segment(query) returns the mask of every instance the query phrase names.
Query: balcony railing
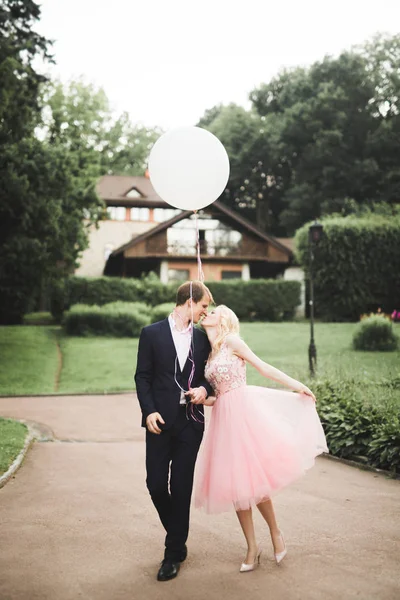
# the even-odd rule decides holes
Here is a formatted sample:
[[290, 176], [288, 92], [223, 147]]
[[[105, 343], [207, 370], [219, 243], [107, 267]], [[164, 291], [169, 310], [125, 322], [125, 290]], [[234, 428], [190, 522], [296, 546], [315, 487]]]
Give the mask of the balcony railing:
[[[201, 240], [200, 243], [200, 252], [202, 255], [215, 256], [228, 256], [240, 254], [240, 245], [232, 243], [221, 243], [217, 244], [212, 242]], [[168, 244], [167, 248], [168, 254], [183, 256], [195, 256], [197, 253], [197, 246], [190, 242], [174, 242]]]

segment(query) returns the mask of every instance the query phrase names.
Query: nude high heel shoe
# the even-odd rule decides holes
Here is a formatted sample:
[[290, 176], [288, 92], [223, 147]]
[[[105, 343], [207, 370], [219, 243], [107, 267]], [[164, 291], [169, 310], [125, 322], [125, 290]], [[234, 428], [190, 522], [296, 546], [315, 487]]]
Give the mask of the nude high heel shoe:
[[280, 536], [282, 539], [284, 546], [284, 550], [278, 553], [274, 553], [276, 564], [279, 565], [285, 557], [287, 554], [287, 550], [283, 534], [283, 532], [280, 532]]
[[255, 562], [250, 564], [244, 563], [241, 564], [240, 571], [241, 573], [246, 572], [253, 571], [256, 567], [260, 565], [260, 561], [261, 557], [262, 549], [258, 548], [258, 549], [256, 557]]

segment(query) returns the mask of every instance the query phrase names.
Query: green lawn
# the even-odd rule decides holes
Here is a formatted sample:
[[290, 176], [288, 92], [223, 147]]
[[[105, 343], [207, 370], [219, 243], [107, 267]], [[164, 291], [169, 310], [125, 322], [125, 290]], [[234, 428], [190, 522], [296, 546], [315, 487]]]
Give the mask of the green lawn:
[[6, 471], [22, 449], [24, 445], [27, 432], [27, 428], [24, 424], [11, 420], [0, 418], [0, 476]]
[[128, 390], [133, 390], [135, 385], [133, 378], [136, 362], [138, 339], [126, 338], [91, 337], [85, 338], [71, 337], [65, 336], [60, 330], [59, 335], [60, 345], [63, 357], [63, 368], [61, 373], [59, 393], [96, 392], [104, 392]]
[[[58, 362], [56, 342], [58, 338], [64, 362], [57, 393], [97, 392], [130, 390], [134, 388], [133, 376], [136, 363], [137, 339], [96, 337], [90, 338], [66, 337], [59, 327], [46, 327], [18, 326], [20, 327], [0, 327], [0, 394], [7, 395], [53, 393]], [[389, 353], [354, 352], [351, 348], [351, 339], [355, 324], [335, 324], [317, 323], [315, 332], [318, 360], [318, 376], [334, 379], [352, 379], [364, 385], [400, 375], [400, 351]], [[302, 381], [308, 380], [308, 361], [309, 325], [305, 323], [243, 323], [242, 328], [242, 337], [262, 359]], [[249, 366], [248, 379], [249, 384], [272, 385]], [[400, 335], [400, 326], [396, 325], [396, 330]]]
[[50, 327], [18, 326], [0, 327], [0, 395], [46, 394], [53, 392], [58, 362], [57, 350], [55, 339], [54, 328]]

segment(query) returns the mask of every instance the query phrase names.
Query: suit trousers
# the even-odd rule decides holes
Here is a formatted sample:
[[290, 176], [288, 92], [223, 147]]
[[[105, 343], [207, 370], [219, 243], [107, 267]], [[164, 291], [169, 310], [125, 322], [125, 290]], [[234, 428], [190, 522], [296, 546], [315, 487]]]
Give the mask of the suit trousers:
[[146, 481], [149, 492], [166, 532], [164, 557], [173, 560], [179, 560], [187, 539], [189, 530], [190, 505], [192, 492], [195, 463], [204, 432], [194, 426], [192, 420], [187, 418], [186, 408], [183, 404], [179, 409], [177, 418], [173, 426], [159, 434], [154, 434], [146, 430], [146, 465], [147, 477]]

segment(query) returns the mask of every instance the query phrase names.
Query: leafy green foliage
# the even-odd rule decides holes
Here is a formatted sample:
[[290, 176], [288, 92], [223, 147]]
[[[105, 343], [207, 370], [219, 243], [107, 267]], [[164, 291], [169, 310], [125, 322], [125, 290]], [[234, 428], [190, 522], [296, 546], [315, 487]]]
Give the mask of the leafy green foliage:
[[103, 208], [95, 192], [95, 179], [89, 166], [80, 162], [80, 157], [57, 144], [40, 141], [33, 132], [40, 124], [41, 112], [40, 86], [45, 79], [34, 70], [35, 58], [49, 59], [48, 48], [50, 43], [31, 29], [41, 13], [38, 6], [34, 1], [5, 0], [0, 9], [0, 74], [1, 78], [0, 139], [2, 150], [0, 157], [0, 263], [0, 322], [6, 324], [21, 323], [25, 312], [32, 308], [49, 283], [63, 277], [74, 270], [78, 256], [88, 242], [83, 220], [84, 215], [93, 223], [101, 216]]
[[126, 112], [116, 118], [111, 109], [109, 101], [103, 89], [86, 82], [81, 78], [64, 85], [60, 82], [50, 82], [43, 88], [43, 119], [42, 134], [50, 143], [59, 145], [79, 156], [80, 167], [91, 168], [93, 176], [97, 177], [106, 173], [121, 175], [143, 175], [146, 169], [149, 152], [152, 146], [161, 133], [161, 129], [155, 128], [150, 129], [140, 125], [134, 125]]
[[289, 320], [294, 317], [296, 306], [300, 305], [300, 283], [296, 281], [272, 280], [259, 280], [244, 281], [239, 280], [228, 282], [208, 282], [207, 284], [217, 304], [225, 304], [235, 312], [239, 319], [249, 321], [255, 320], [266, 321], [276, 321]]
[[[206, 282], [217, 304], [227, 304], [243, 320], [265, 320], [276, 321], [293, 318], [296, 307], [300, 301], [300, 283], [294, 281], [272, 280], [254, 280], [246, 282], [241, 280], [226, 282]], [[91, 278], [71, 277], [67, 282], [63, 304], [66, 308], [76, 303], [101, 305], [117, 300], [128, 302], [144, 302], [153, 307], [166, 302], [171, 303], [175, 301], [177, 284], [162, 284], [158, 278], [151, 276], [140, 279], [103, 277], [99, 278]]]
[[337, 57], [326, 57], [307, 68], [297, 68], [282, 71], [269, 82], [260, 86], [251, 92], [252, 109], [248, 111], [234, 105], [213, 107], [206, 112], [200, 123], [218, 136], [228, 149], [232, 165], [231, 177], [222, 200], [234, 208], [245, 211], [247, 216], [276, 235], [291, 234], [305, 222], [311, 219], [343, 210], [350, 197], [358, 205], [369, 205], [374, 202], [398, 203], [400, 195], [400, 171], [397, 158], [400, 152], [400, 35], [379, 35], [364, 45], [345, 52]]
[[113, 337], [138, 337], [142, 328], [150, 323], [150, 311], [146, 305], [139, 303], [117, 302], [107, 304], [103, 306], [91, 305], [74, 305], [66, 314], [64, 318], [64, 324], [65, 330], [68, 335], [76, 335], [80, 336], [95, 335], [103, 335]]
[[[324, 230], [323, 239], [314, 250], [315, 303], [317, 314], [329, 321], [358, 320], [362, 314], [380, 309], [388, 314], [397, 306], [400, 290], [400, 271], [397, 267], [400, 262], [400, 216], [394, 216], [390, 219], [376, 214], [359, 218], [350, 215], [346, 218], [338, 217], [330, 217], [323, 220]], [[308, 274], [309, 268], [308, 223], [297, 232], [296, 237], [297, 259]]]
[[398, 345], [398, 339], [393, 330], [393, 326], [390, 320], [385, 316], [377, 314], [368, 317], [361, 320], [353, 334], [353, 346], [355, 350], [374, 351], [393, 351], [397, 349]]
[[[353, 381], [334, 382], [327, 380], [312, 383], [318, 402], [318, 412], [324, 428], [330, 452], [338, 457], [360, 461], [376, 467], [386, 469], [400, 474], [400, 426], [398, 406], [392, 405], [387, 406], [371, 404], [365, 401], [365, 396], [357, 383]], [[379, 393], [380, 383], [373, 385], [377, 395]]]
[[174, 302], [171, 302], [167, 303], [163, 303], [153, 307], [151, 315], [152, 322], [157, 322], [162, 320], [168, 317], [174, 309], [175, 308], [175, 304]]

